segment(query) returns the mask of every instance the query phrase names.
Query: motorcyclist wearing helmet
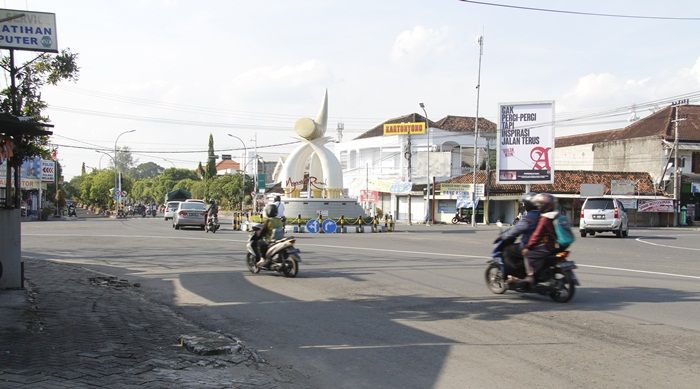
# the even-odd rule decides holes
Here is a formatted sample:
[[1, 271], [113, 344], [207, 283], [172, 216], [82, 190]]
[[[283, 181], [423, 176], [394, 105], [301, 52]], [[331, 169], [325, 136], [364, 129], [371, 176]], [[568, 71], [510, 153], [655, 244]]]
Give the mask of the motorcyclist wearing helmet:
[[536, 193], [525, 193], [521, 198], [521, 204], [526, 213], [514, 226], [503, 233], [498, 239], [502, 241], [514, 241], [521, 235], [520, 246], [521, 250], [529, 240], [532, 233], [535, 230], [540, 214], [538, 209], [532, 201], [532, 200], [536, 195]]
[[277, 216], [275, 217], [279, 218], [284, 224], [286, 222], [285, 211], [284, 205], [281, 200], [281, 196], [277, 195], [276, 195], [273, 200], [273, 204], [275, 204], [277, 208]]
[[[265, 245], [265, 249], [267, 246], [267, 242], [277, 239], [277, 236], [283, 236], [284, 232], [284, 224], [277, 215], [279, 214], [274, 215], [268, 214], [270, 207], [265, 207], [263, 211], [264, 221], [262, 225], [260, 234], [261, 240]], [[257, 257], [258, 261], [257, 266], [262, 267], [269, 265], [269, 260], [263, 257]], [[277, 205], [273, 200], [273, 204]], [[280, 212], [278, 208], [276, 212]], [[265, 250], [261, 251], [265, 253]]]
[[[507, 247], [503, 251], [505, 260], [512, 264], [513, 267], [517, 267], [515, 263], [519, 264], [522, 259], [520, 253], [529, 240], [531, 235], [536, 228], [540, 215], [539, 210], [531, 200], [536, 196], [536, 193], [526, 193], [521, 196], [521, 205], [525, 213], [515, 225], [499, 236], [495, 243], [503, 242], [501, 247]], [[504, 267], [504, 276], [510, 284], [520, 281], [520, 280], [506, 274], [508, 267]], [[515, 241], [520, 236], [520, 241], [517, 247], [509, 244]]]
[[525, 280], [531, 284], [534, 282], [534, 276], [545, 262], [546, 258], [552, 254], [556, 249], [556, 235], [553, 221], [556, 217], [558, 213], [557, 206], [557, 201], [555, 197], [548, 193], [540, 193], [532, 199], [533, 204], [539, 209], [540, 215], [536, 228], [523, 248], [522, 253], [525, 259], [526, 272], [527, 276]]
[[209, 218], [214, 217], [218, 217], [218, 207], [214, 199], [212, 197], [209, 202], [209, 207], [208, 205], [205, 220], [205, 224], [208, 222]]

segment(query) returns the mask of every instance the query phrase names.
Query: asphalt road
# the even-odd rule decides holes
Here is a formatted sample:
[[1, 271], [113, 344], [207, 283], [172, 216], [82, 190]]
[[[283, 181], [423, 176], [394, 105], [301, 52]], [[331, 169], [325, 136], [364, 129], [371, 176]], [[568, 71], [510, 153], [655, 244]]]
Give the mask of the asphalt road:
[[497, 231], [494, 227], [442, 226], [413, 226], [402, 232], [379, 234], [297, 235], [303, 261], [297, 279], [288, 279], [272, 273], [250, 274], [244, 264], [246, 234], [226, 227], [215, 235], [196, 230], [173, 230], [168, 222], [151, 218], [120, 221], [104, 219], [22, 224], [24, 256], [84, 264], [88, 268], [138, 281], [152, 298], [165, 303], [206, 328], [235, 334], [262, 352], [271, 363], [300, 371], [307, 380], [302, 386], [324, 388], [466, 388], [528, 386], [535, 387], [698, 388], [700, 370], [700, 232], [692, 229], [632, 229], [628, 239], [616, 239], [610, 234], [577, 239], [571, 256], [578, 264], [577, 276], [582, 284], [571, 303], [560, 305], [543, 296], [489, 293], [484, 284], [485, 262]]

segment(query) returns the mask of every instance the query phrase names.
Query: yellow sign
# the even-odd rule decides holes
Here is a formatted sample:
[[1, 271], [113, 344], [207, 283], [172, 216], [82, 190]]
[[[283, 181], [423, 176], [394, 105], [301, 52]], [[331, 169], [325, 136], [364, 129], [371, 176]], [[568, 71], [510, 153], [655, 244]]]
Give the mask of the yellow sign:
[[384, 124], [383, 128], [384, 132], [384, 136], [391, 135], [406, 135], [410, 134], [412, 135], [416, 134], [418, 135], [426, 133], [426, 126], [425, 122], [413, 122], [411, 123], [404, 123]]

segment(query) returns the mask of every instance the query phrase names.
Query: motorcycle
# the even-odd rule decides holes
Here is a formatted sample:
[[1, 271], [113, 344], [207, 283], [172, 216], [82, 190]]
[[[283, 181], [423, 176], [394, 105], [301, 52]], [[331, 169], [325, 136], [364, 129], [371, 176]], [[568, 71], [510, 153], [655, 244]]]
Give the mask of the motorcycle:
[[155, 218], [157, 214], [157, 212], [155, 208], [150, 211], [150, 215]]
[[69, 206], [68, 208], [68, 212], [67, 213], [68, 217], [77, 217], [76, 210], [77, 209], [73, 206]]
[[252, 246], [252, 242], [250, 239], [247, 245], [247, 251], [246, 261], [248, 269], [251, 273], [256, 274], [260, 272], [260, 270], [275, 271], [282, 274], [286, 277], [292, 278], [297, 275], [299, 266], [301, 259], [299, 255], [300, 250], [294, 247], [295, 241], [294, 237], [287, 237], [275, 240], [269, 243], [267, 250], [263, 254], [266, 259], [268, 264], [262, 267], [257, 266], [256, 256]]
[[512, 241], [505, 241], [498, 239], [492, 253], [492, 259], [487, 262], [488, 265], [485, 272], [485, 279], [488, 289], [495, 294], [502, 294], [509, 290], [513, 290], [520, 293], [536, 293], [549, 296], [553, 301], [563, 303], [569, 302], [574, 296], [576, 286], [581, 285], [573, 271], [577, 267], [574, 261], [567, 260], [571, 252], [566, 250], [560, 251], [547, 258], [543, 266], [535, 275], [535, 282], [531, 284], [523, 281], [516, 283], [508, 283], [505, 274], [521, 279], [525, 278], [524, 258], [519, 253], [519, 246]]
[[459, 212], [458, 211], [452, 219], [452, 224], [457, 224], [461, 222], [468, 223], [472, 222], [471, 221], [471, 216], [463, 216], [459, 214]]
[[216, 233], [216, 232], [220, 227], [220, 225], [218, 219], [218, 215], [213, 215], [212, 217], [208, 217], [207, 219], [207, 223], [205, 225], [205, 232], [207, 232], [207, 234], [210, 230], [212, 233]]

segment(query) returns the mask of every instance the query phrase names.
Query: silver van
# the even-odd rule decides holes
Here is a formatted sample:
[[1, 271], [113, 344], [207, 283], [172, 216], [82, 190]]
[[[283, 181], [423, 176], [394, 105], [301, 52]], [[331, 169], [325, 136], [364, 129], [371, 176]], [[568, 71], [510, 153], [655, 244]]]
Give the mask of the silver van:
[[629, 230], [627, 213], [622, 203], [615, 198], [597, 197], [590, 197], [585, 200], [581, 210], [579, 227], [581, 237], [586, 237], [586, 235], [595, 235], [596, 232], [612, 232], [618, 237], [627, 237]]

